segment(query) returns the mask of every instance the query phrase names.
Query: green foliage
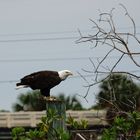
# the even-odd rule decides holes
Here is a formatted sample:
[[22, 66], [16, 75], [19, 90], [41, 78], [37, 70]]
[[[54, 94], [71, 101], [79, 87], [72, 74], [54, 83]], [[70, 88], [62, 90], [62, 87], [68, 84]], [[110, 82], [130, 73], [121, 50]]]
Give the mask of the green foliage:
[[60, 117], [55, 110], [49, 109], [47, 111], [47, 116], [48, 120], [52, 121], [56, 119], [59, 119]]
[[[28, 92], [24, 94], [20, 94], [17, 99], [17, 103], [14, 103], [12, 107], [14, 111], [22, 111], [20, 110], [29, 111], [39, 111], [46, 110], [46, 99], [45, 101], [43, 97], [38, 90], [36, 90], [34, 91]], [[75, 96], [67, 96], [67, 97], [63, 94], [59, 94], [57, 98], [65, 102], [66, 106], [66, 109], [69, 110], [69, 109], [74, 110], [83, 110], [83, 108], [81, 104]]]
[[27, 133], [23, 127], [17, 127], [12, 129], [12, 134], [13, 140], [45, 140], [46, 134], [44, 131], [39, 131], [35, 129], [36, 130], [29, 130]]
[[59, 99], [65, 102], [66, 108], [66, 110], [83, 110], [82, 104], [80, 102], [76, 97], [77, 96], [67, 96], [67, 98], [64, 94], [60, 94], [58, 97], [58, 99]]
[[120, 109], [124, 111], [133, 111], [137, 108], [136, 107], [140, 106], [139, 100], [140, 98], [140, 89], [138, 85], [131, 80], [128, 76], [119, 74], [112, 74], [105, 80], [101, 83], [100, 87], [100, 91], [97, 97], [99, 103], [99, 107], [104, 108], [112, 106], [112, 105], [115, 106]]
[[14, 111], [22, 111], [20, 110], [29, 111], [41, 111], [46, 109], [46, 102], [43, 98], [39, 91], [37, 90], [35, 91], [28, 92], [25, 94], [20, 94], [17, 99], [17, 103], [14, 103], [12, 107]]
[[17, 127], [12, 129], [12, 134], [13, 140], [25, 140], [25, 129], [22, 127]]
[[45, 132], [47, 135], [49, 127], [48, 123], [49, 125], [48, 120], [50, 120], [46, 117], [42, 117], [41, 120], [41, 122], [36, 126], [40, 129], [38, 130]]
[[[41, 122], [38, 124], [36, 129], [27, 131], [22, 127], [17, 127], [12, 129], [12, 134], [13, 140], [70, 140], [71, 138], [71, 134], [67, 131], [61, 128], [53, 128], [53, 124], [52, 126], [53, 121], [57, 120], [64, 119], [63, 117], [61, 118], [54, 110], [48, 109], [47, 114], [47, 116], [41, 118]], [[88, 124], [89, 123], [85, 120], [76, 121], [75, 119], [70, 116], [69, 118], [68, 116], [67, 122], [72, 128], [77, 129], [86, 129]], [[48, 136], [50, 137], [47, 137]]]
[[84, 120], [76, 121], [73, 117], [69, 116], [67, 120], [67, 124], [69, 125], [74, 129], [86, 129], [88, 125], [88, 121]]
[[[37, 125], [37, 129], [33, 130], [30, 130], [26, 132], [24, 128], [20, 127], [13, 128], [12, 130], [12, 134], [13, 140], [70, 140], [70, 136], [69, 132], [66, 131], [66, 130], [58, 128], [53, 128], [53, 126], [51, 125], [53, 121], [58, 119], [59, 121], [60, 117], [60, 116], [57, 115], [56, 111], [49, 109], [47, 112], [47, 117], [42, 117], [41, 122]], [[47, 138], [48, 134], [50, 136], [52, 136]], [[53, 132], [55, 133], [52, 133]]]
[[71, 133], [69, 133], [63, 129], [56, 129], [56, 135], [57, 139], [55, 140], [70, 140], [71, 135], [69, 134]]
[[123, 118], [124, 117], [116, 117], [113, 123], [110, 128], [104, 130], [102, 138], [102, 140], [113, 140], [117, 139], [130, 140], [139, 140], [140, 138], [139, 130], [140, 128], [139, 123], [140, 125], [140, 113], [135, 111], [131, 113], [129, 113], [128, 112], [127, 117]]
[[108, 123], [111, 124], [116, 116], [122, 116], [126, 115], [124, 113], [122, 114], [119, 112], [132, 112], [136, 110], [139, 110], [140, 104], [140, 86], [134, 82], [131, 78], [125, 75], [119, 74], [110, 74], [100, 85], [100, 91], [98, 95], [97, 96], [98, 104], [94, 107], [100, 109], [107, 108], [107, 112], [106, 117]]
[[80, 126], [82, 129], [86, 129], [88, 125], [88, 121], [82, 119], [81, 121], [80, 119]]
[[26, 133], [26, 137], [32, 140], [45, 140], [46, 134], [44, 131], [40, 131], [35, 129], [36, 130], [28, 130], [30, 131]]
[[69, 132], [68, 132], [65, 130], [59, 127], [54, 128], [52, 124], [53, 124], [54, 121], [60, 120], [62, 119], [63, 121], [64, 117], [63, 116], [58, 114], [55, 110], [49, 109], [47, 111], [47, 117], [43, 119], [43, 122], [45, 123], [39, 124], [44, 127], [45, 125], [46, 129], [48, 125], [48, 140], [70, 140], [70, 136]]

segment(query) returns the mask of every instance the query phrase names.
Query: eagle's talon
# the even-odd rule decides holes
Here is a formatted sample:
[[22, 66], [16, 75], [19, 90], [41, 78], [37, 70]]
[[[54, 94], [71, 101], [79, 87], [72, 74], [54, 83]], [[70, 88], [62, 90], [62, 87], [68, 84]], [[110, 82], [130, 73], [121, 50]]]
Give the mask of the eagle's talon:
[[56, 97], [50, 96], [48, 97], [44, 97], [44, 100], [49, 101], [56, 101], [58, 99]]

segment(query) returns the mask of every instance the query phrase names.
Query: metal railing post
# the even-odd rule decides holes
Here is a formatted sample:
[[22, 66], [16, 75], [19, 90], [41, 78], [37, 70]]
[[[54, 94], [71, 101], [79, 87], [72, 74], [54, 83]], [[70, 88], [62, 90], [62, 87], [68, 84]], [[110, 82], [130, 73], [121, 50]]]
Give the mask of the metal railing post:
[[[60, 129], [66, 130], [66, 123], [65, 125], [66, 117], [66, 111], [65, 104], [64, 102], [59, 100], [54, 100], [56, 101], [47, 101], [46, 106], [46, 113], [47, 117], [51, 117], [49, 116], [50, 114], [49, 115], [48, 110], [50, 110], [54, 112], [55, 112], [55, 113], [57, 116], [57, 118], [53, 120], [52, 124], [51, 125], [51, 130], [50, 129], [48, 132], [48, 136], [49, 138], [49, 134], [50, 130], [51, 132], [51, 134], [55, 133], [55, 131], [55, 130]], [[53, 129], [54, 131], [52, 131], [52, 127]]]

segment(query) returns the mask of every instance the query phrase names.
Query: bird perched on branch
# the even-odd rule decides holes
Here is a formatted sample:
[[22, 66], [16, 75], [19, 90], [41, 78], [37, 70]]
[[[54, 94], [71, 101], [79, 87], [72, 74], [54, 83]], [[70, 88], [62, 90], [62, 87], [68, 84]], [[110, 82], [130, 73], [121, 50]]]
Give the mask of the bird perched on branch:
[[73, 75], [71, 71], [67, 70], [57, 71], [59, 72], [55, 71], [49, 71], [45, 70], [47, 71], [42, 71], [36, 72], [26, 76], [21, 79], [20, 83], [17, 83], [16, 85], [16, 89], [24, 88], [29, 87], [34, 90], [39, 89], [42, 95], [44, 95], [46, 97], [50, 97], [50, 92], [51, 88], [52, 88], [61, 83], [61, 81], [64, 81], [68, 76]]

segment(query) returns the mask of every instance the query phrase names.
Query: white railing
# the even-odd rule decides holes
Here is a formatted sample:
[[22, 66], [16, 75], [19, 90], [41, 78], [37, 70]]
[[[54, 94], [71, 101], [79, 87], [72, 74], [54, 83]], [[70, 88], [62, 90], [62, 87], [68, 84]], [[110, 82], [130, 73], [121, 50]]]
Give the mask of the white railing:
[[[46, 115], [46, 113], [45, 111], [35, 112], [24, 112], [20, 111], [22, 112], [0, 112], [0, 127], [7, 127], [9, 128], [17, 126], [30, 127], [36, 127], [36, 125], [40, 122], [41, 118], [42, 117]], [[67, 111], [66, 113], [66, 117], [70, 116], [69, 115], [77, 120], [81, 120], [82, 119], [87, 120], [89, 124], [103, 124], [103, 125], [107, 124], [104, 120], [106, 111], [102, 110], [102, 111], [89, 110], [91, 111]]]

